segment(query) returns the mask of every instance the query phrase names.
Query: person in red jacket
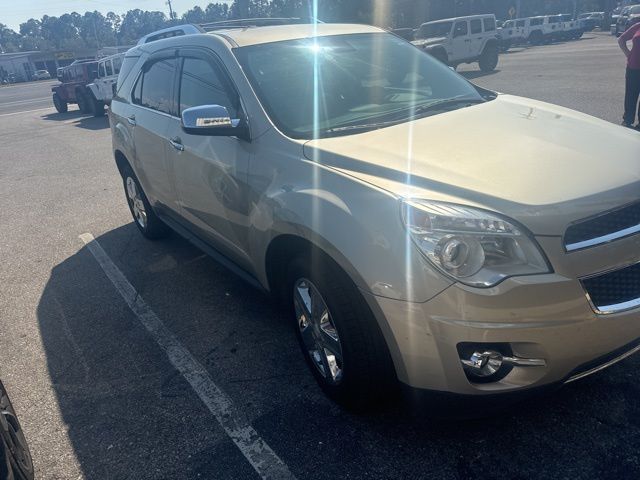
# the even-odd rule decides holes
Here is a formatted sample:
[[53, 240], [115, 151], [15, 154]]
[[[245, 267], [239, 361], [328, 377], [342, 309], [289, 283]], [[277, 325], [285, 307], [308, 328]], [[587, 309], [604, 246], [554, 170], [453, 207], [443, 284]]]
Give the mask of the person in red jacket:
[[[623, 33], [619, 38], [618, 44], [627, 58], [626, 80], [625, 103], [625, 111], [622, 125], [629, 127], [633, 127], [633, 123], [638, 111], [638, 123], [635, 128], [640, 129], [640, 106], [637, 104], [640, 96], [640, 23], [636, 23]], [[627, 42], [632, 41], [632, 47], [630, 51]]]

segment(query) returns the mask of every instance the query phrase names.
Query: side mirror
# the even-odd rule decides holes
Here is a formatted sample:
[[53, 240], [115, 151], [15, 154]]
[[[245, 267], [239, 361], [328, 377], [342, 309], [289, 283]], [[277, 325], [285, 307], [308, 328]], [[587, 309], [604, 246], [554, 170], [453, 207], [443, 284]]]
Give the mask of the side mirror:
[[186, 133], [194, 135], [219, 136], [234, 136], [250, 142], [249, 130], [245, 121], [241, 119], [231, 119], [227, 108], [219, 105], [204, 105], [189, 108], [184, 110], [181, 116], [182, 128]]

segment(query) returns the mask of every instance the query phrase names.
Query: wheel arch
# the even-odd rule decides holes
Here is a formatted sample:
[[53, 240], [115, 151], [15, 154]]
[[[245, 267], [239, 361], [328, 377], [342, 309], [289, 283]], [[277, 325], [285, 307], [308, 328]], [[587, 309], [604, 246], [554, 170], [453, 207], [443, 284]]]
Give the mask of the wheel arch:
[[336, 249], [326, 239], [317, 239], [313, 241], [302, 236], [290, 233], [285, 233], [274, 237], [269, 244], [265, 253], [264, 265], [269, 291], [281, 305], [286, 306], [287, 293], [284, 289], [286, 286], [287, 268], [291, 260], [302, 254], [310, 255], [312, 261], [329, 261], [335, 264], [344, 274], [347, 280], [353, 284], [355, 290], [369, 310], [383, 337], [398, 379], [407, 379], [407, 368], [399, 345], [379, 306], [374, 299], [373, 295], [364, 295], [358, 286], [362, 281], [355, 267]]

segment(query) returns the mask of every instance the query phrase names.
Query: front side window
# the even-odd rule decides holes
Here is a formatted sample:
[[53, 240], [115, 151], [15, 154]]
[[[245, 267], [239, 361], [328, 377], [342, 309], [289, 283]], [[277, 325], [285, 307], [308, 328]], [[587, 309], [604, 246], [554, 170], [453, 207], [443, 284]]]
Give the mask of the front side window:
[[450, 34], [452, 26], [452, 22], [437, 22], [435, 23], [429, 23], [421, 25], [415, 36], [416, 39], [422, 39], [433, 38], [446, 37]]
[[374, 128], [382, 122], [386, 124], [407, 122], [416, 117], [420, 109], [434, 108], [434, 103], [449, 102], [457, 105], [463, 100], [482, 101], [482, 97], [474, 87], [443, 64], [426, 53], [394, 35], [383, 33], [340, 35], [260, 44], [234, 49], [235, 53], [260, 100], [272, 120], [281, 131], [294, 138], [309, 138], [350, 134], [360, 129]]
[[458, 22], [455, 24], [454, 37], [464, 36], [468, 34], [468, 29], [467, 22], [465, 21], [460, 21], [462, 22]]
[[134, 89], [133, 102], [145, 107], [165, 113], [172, 114], [172, 102], [174, 74], [176, 69], [176, 62], [175, 58], [157, 61], [146, 68], [140, 77]]
[[525, 20], [520, 20], [516, 22], [516, 26], [519, 28], [520, 27], [525, 27]]
[[229, 93], [228, 86], [225, 81], [222, 73], [217, 65], [204, 59], [187, 57], [184, 60], [180, 84], [179, 103], [180, 101], [180, 113], [187, 108], [205, 105], [219, 105], [227, 108], [231, 118], [237, 118], [238, 108], [238, 103], [237, 96]]
[[105, 72], [105, 66], [104, 62], [100, 62], [98, 67], [99, 77], [103, 77], [106, 75]]
[[111, 61], [106, 61], [105, 64], [106, 75], [109, 76], [113, 75], [113, 71]]
[[482, 32], [482, 24], [480, 19], [473, 19], [475, 20], [471, 20], [470, 25], [472, 34], [477, 34]]

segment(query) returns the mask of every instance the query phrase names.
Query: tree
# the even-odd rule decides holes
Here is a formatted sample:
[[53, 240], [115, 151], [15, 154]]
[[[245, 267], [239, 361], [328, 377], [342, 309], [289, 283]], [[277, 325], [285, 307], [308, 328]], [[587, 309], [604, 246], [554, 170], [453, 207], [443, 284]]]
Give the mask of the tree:
[[127, 11], [123, 18], [118, 35], [119, 44], [125, 45], [128, 44], [135, 44], [139, 38], [155, 30], [161, 29], [167, 27], [167, 18], [162, 12], [156, 11], [143, 11], [139, 9]]
[[3, 24], [0, 23], [0, 53], [9, 53], [19, 51], [20, 47], [20, 35], [16, 32], [10, 29]]

